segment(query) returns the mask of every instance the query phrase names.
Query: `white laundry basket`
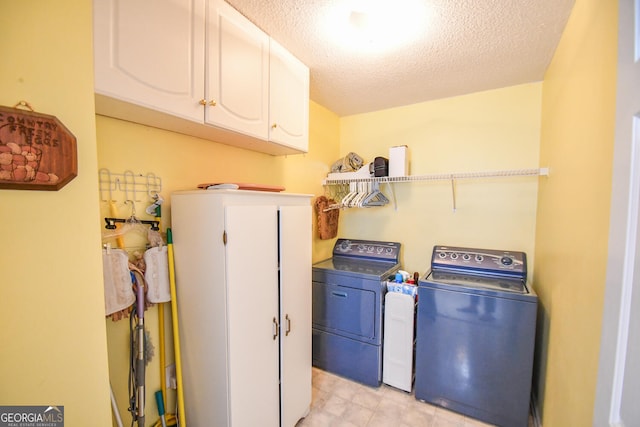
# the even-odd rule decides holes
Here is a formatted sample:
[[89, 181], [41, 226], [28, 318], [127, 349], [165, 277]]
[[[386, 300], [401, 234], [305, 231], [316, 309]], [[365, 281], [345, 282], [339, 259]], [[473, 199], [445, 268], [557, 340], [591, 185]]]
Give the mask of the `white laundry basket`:
[[385, 301], [383, 360], [383, 382], [387, 384], [411, 393], [414, 376], [415, 312], [415, 292], [416, 286], [389, 285]]

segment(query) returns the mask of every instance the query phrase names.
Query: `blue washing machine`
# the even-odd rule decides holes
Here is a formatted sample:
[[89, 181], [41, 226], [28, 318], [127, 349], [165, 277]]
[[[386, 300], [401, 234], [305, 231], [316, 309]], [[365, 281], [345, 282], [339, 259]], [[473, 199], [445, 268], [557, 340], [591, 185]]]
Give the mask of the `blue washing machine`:
[[380, 385], [382, 380], [383, 321], [386, 281], [394, 276], [400, 268], [399, 261], [400, 243], [390, 242], [338, 239], [334, 246], [332, 258], [314, 264], [312, 270], [312, 364], [317, 367], [367, 385], [376, 387]]
[[537, 297], [527, 283], [526, 254], [519, 252], [440, 246], [435, 246], [432, 254], [431, 268], [419, 282], [418, 299], [415, 394], [416, 398], [495, 425], [506, 427], [527, 427], [532, 377], [537, 307]]

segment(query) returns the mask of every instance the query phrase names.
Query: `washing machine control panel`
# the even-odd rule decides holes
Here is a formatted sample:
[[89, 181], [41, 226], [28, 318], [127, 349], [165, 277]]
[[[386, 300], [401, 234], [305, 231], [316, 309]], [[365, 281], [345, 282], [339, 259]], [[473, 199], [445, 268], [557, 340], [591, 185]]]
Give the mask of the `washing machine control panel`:
[[346, 256], [356, 258], [373, 259], [381, 261], [389, 261], [398, 262], [401, 243], [391, 242], [342, 239], [338, 239], [334, 245], [333, 256]]
[[438, 245], [434, 247], [431, 262], [431, 268], [434, 270], [441, 270], [510, 276], [526, 278], [527, 272], [526, 254], [523, 252], [488, 249], [469, 248]]

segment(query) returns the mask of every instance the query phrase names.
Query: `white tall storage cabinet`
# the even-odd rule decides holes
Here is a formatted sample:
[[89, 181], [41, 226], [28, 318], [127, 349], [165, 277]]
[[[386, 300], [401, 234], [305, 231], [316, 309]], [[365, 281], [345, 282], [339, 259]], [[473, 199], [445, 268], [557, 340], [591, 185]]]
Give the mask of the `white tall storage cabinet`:
[[187, 423], [192, 426], [275, 427], [292, 427], [308, 413], [311, 400], [311, 196], [240, 190], [197, 190], [172, 193], [171, 198], [171, 216], [176, 272], [176, 281], [186, 418]]

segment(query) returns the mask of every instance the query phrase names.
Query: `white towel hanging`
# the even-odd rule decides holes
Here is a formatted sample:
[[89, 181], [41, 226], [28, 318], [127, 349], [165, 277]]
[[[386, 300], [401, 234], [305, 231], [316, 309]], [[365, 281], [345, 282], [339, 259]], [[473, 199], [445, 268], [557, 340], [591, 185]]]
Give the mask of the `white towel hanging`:
[[129, 260], [127, 252], [121, 249], [115, 249], [105, 248], [102, 251], [103, 265], [103, 276], [105, 299], [105, 315], [108, 316], [131, 306], [135, 301], [135, 295], [132, 289], [132, 283], [128, 264]]
[[147, 299], [153, 303], [163, 303], [171, 300], [170, 286], [168, 264], [168, 255], [167, 246], [161, 246], [147, 249], [143, 256], [146, 264], [145, 277], [148, 286]]

